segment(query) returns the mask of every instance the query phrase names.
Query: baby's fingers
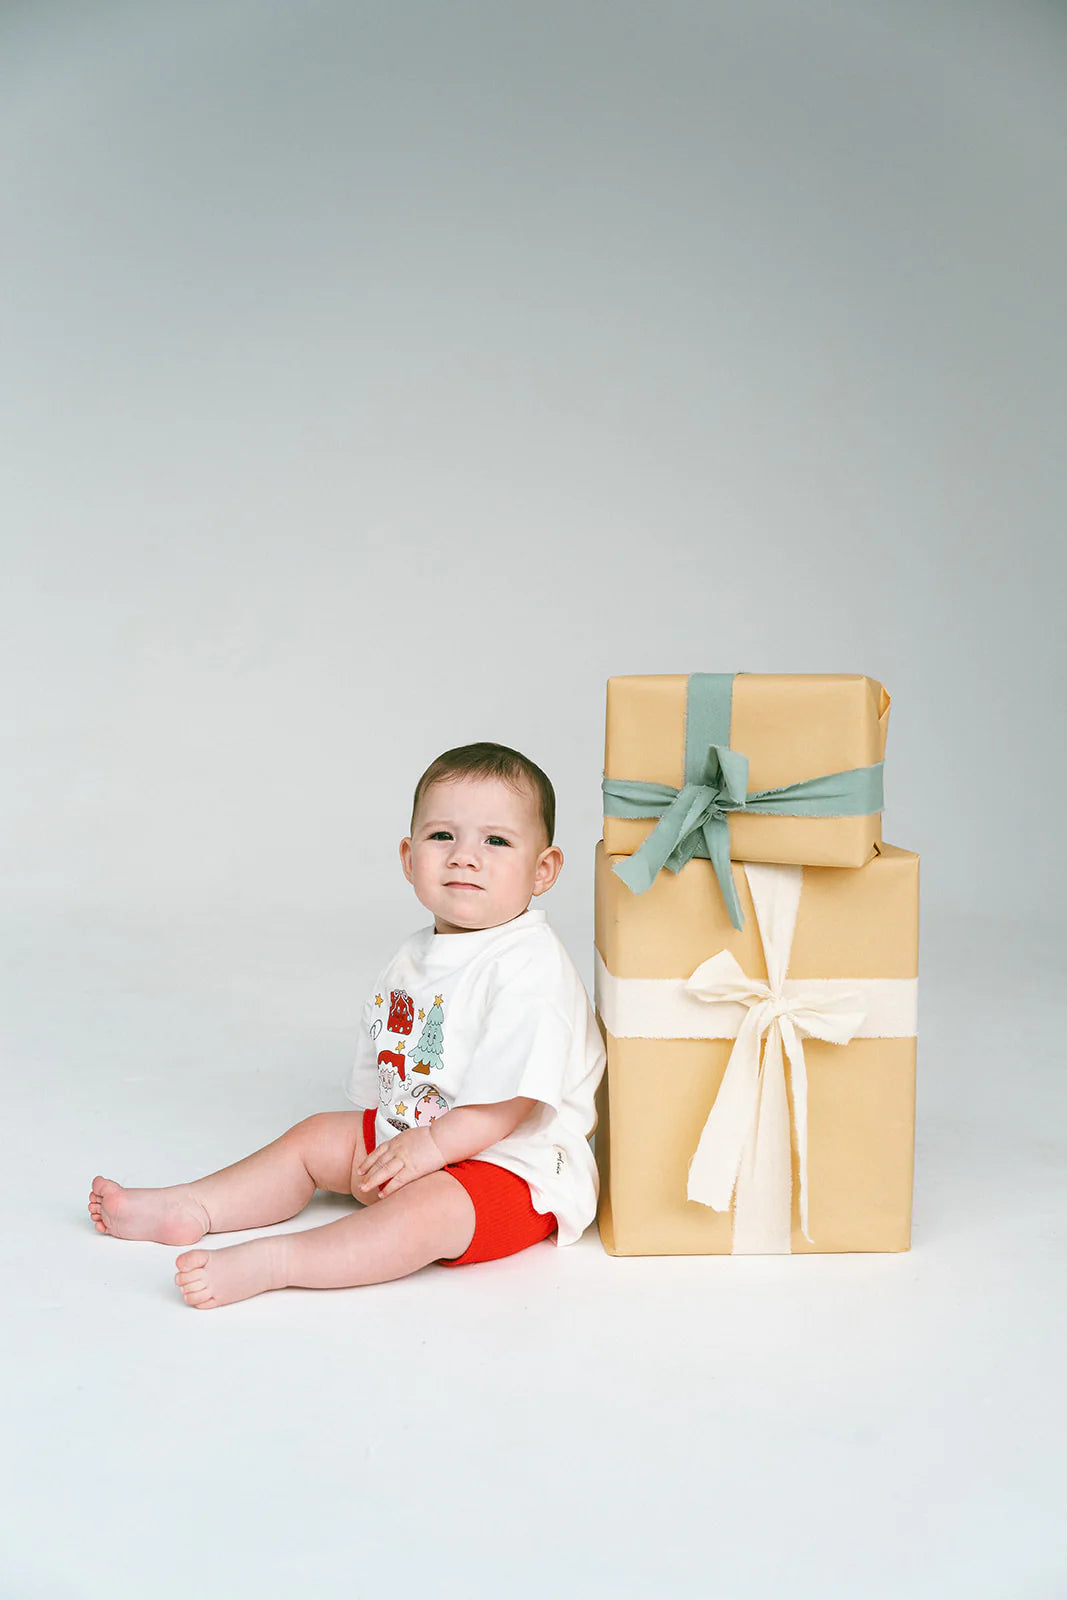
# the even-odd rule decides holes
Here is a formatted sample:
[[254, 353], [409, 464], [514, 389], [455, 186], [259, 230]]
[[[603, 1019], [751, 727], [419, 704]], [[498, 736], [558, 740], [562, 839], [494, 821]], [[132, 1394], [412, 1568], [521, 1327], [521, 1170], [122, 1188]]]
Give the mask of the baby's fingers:
[[402, 1168], [403, 1162], [396, 1156], [385, 1156], [375, 1161], [367, 1170], [364, 1179], [359, 1185], [360, 1190], [368, 1190], [383, 1183], [387, 1174], [394, 1175], [396, 1170]]
[[394, 1159], [396, 1155], [390, 1144], [379, 1147], [365, 1156], [362, 1162], [358, 1164], [357, 1170], [364, 1173], [373, 1170], [381, 1165]]
[[394, 1175], [389, 1181], [382, 1185], [380, 1192], [382, 1197], [386, 1197], [411, 1181], [411, 1174], [402, 1169]]

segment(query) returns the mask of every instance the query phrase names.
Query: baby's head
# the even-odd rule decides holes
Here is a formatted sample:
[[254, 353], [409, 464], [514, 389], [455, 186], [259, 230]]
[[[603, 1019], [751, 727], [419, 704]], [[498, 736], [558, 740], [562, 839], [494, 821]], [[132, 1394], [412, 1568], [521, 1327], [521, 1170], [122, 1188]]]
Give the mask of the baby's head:
[[489, 928], [508, 922], [526, 910], [531, 899], [553, 886], [563, 863], [562, 852], [552, 843], [555, 817], [555, 795], [550, 781], [542, 770], [518, 752], [493, 743], [477, 743], [450, 750], [438, 757], [420, 778], [415, 791], [410, 835], [400, 843], [403, 870], [422, 904], [434, 913], [437, 933], [454, 933]]

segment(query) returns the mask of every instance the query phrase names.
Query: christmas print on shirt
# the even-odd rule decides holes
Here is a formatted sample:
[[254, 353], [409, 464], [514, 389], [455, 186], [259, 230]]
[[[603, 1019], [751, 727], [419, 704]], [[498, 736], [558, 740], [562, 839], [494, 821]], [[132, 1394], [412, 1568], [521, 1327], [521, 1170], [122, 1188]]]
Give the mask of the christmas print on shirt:
[[425, 1025], [410, 1059], [413, 1071], [428, 1075], [432, 1069], [443, 1070], [442, 1056], [443, 1044], [443, 997], [438, 993], [428, 1014], [420, 1011], [420, 1018], [425, 1017]]
[[363, 1109], [375, 1106], [377, 1143], [428, 1123], [459, 1106], [493, 1104], [523, 1096], [534, 1104], [516, 1130], [472, 1157], [513, 1173], [528, 1184], [535, 1208], [557, 1217], [559, 1245], [574, 1243], [596, 1212], [597, 1172], [587, 1138], [595, 1124], [594, 1094], [605, 1065], [603, 1042], [581, 978], [542, 910], [532, 907], [506, 925], [454, 935], [438, 935], [431, 925], [411, 935], [388, 961], [363, 1008], [360, 1035], [345, 1090], [350, 1102]]
[[404, 990], [390, 992], [390, 1005], [387, 1026], [388, 1031], [409, 1036], [412, 1030], [414, 1014], [414, 1001]]
[[[449, 1102], [439, 1090], [428, 1083], [418, 1084], [410, 1074], [417, 1073], [429, 1078], [431, 1070], [443, 1071], [444, 996], [438, 992], [429, 1008], [418, 1008], [418, 1017], [424, 1024], [417, 1044], [408, 1050], [408, 1038], [413, 1030], [415, 1018], [415, 1000], [405, 989], [390, 990], [382, 1047], [377, 1053], [379, 1101], [387, 1122], [398, 1131], [407, 1131], [411, 1126], [426, 1126], [449, 1109]], [[376, 1042], [383, 1033], [382, 1020], [378, 1017], [370, 1027], [371, 1038]], [[373, 1002], [379, 1010], [385, 1003], [384, 995], [377, 994]]]
[[427, 1125], [449, 1109], [448, 1103], [437, 1089], [428, 1084], [416, 1090], [414, 1098], [414, 1115], [416, 1125]]

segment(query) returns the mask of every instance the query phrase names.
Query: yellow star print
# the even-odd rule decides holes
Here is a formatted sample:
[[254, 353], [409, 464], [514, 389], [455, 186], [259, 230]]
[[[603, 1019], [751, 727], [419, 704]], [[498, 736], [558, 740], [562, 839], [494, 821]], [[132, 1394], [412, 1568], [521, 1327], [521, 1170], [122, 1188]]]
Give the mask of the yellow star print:
[[380, 1007], [383, 1002], [383, 997], [380, 993], [375, 996], [375, 1006]]
[[418, 1016], [419, 1020], [424, 1020], [426, 1014], [424, 1010], [420, 1008], [418, 1012]]
[[441, 1006], [443, 1003], [443, 995], [436, 995], [434, 1002], [435, 1006]]
[[402, 1039], [396, 1041], [396, 1050], [398, 1054], [404, 1054], [406, 1047], [406, 1041]]
[[400, 1116], [405, 1116], [408, 1108], [404, 1102], [396, 1102], [395, 1109]]

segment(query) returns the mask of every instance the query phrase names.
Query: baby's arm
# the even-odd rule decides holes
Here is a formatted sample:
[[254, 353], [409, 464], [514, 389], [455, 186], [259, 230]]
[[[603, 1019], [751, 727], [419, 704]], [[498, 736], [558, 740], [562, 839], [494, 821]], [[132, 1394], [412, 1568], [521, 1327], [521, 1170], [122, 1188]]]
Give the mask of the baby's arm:
[[517, 1097], [504, 1102], [457, 1107], [440, 1117], [427, 1129], [444, 1158], [444, 1164], [450, 1164], [480, 1153], [515, 1130], [537, 1103], [533, 1098]]
[[511, 1133], [535, 1106], [536, 1100], [525, 1097], [517, 1097], [504, 1102], [459, 1107], [448, 1111], [427, 1127], [411, 1129], [388, 1140], [358, 1165], [359, 1190], [365, 1192], [380, 1186], [381, 1196], [387, 1196], [417, 1178], [479, 1153]]

